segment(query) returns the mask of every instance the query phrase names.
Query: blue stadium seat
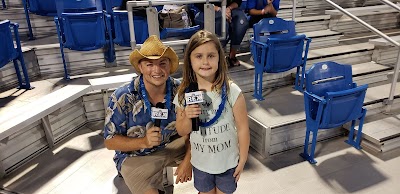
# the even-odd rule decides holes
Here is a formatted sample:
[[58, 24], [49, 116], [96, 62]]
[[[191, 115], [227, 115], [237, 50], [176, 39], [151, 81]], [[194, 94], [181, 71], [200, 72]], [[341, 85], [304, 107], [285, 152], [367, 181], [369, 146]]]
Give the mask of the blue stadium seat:
[[29, 14], [30, 13], [43, 16], [56, 16], [57, 14], [56, 5], [55, 0], [22, 0], [26, 17], [27, 25], [28, 23], [29, 36], [31, 40], [35, 39], [32, 30]]
[[4, 9], [8, 8], [6, 6], [5, 0], [2, 0], [2, 8]]
[[65, 74], [64, 78], [69, 81], [69, 75], [65, 59], [63, 48], [80, 51], [86, 51], [93, 50], [105, 47], [105, 59], [109, 62], [113, 62], [115, 59], [115, 53], [112, 41], [111, 26], [111, 17], [103, 12], [102, 4], [101, 0], [56, 0], [57, 6], [57, 15], [55, 18], [60, 45]]
[[[31, 86], [24, 60], [20, 42], [19, 37], [18, 29], [19, 25], [15, 23], [11, 23], [8, 19], [0, 22], [0, 37], [2, 37], [0, 40], [0, 68], [4, 67], [7, 64], [11, 61], [13, 61], [18, 80], [20, 90], [21, 89], [34, 89]], [[16, 46], [16, 49], [14, 46], [13, 36], [11, 32], [11, 27], [13, 28]], [[22, 80], [21, 72], [18, 65], [19, 60], [24, 78]]]
[[[313, 65], [305, 74], [305, 81], [306, 89], [304, 92], [304, 98], [306, 118], [306, 134], [304, 147], [304, 151], [300, 155], [306, 160], [313, 164], [317, 163], [314, 156], [318, 130], [323, 129], [329, 129], [342, 126], [346, 123], [351, 121], [351, 126], [349, 136], [346, 142], [356, 148], [361, 149], [360, 144], [364, 119], [366, 114], [366, 109], [362, 107], [368, 85], [363, 85], [358, 87], [352, 80], [352, 70], [350, 65], [343, 65], [332, 62], [321, 62]], [[311, 145], [311, 150], [308, 149], [310, 133], [313, 135]], [[356, 135], [355, 132], [355, 125], [357, 120], [359, 120], [359, 126]]]
[[[113, 19], [114, 39], [114, 43], [121, 46], [130, 47], [130, 35], [127, 11], [113, 11], [112, 17]], [[136, 43], [141, 44], [149, 37], [149, 34], [147, 28], [148, 24], [147, 23], [147, 18], [146, 18], [139, 16], [134, 16], [134, 23], [135, 29], [139, 29], [140, 30], [135, 30], [135, 37]]]
[[254, 32], [254, 36], [251, 41], [251, 52], [254, 60], [255, 74], [254, 97], [259, 100], [263, 100], [262, 93], [263, 72], [270, 73], [278, 73], [290, 70], [291, 69], [297, 67], [297, 70], [295, 84], [295, 89], [302, 91], [304, 86], [304, 76], [308, 50], [311, 39], [306, 37], [305, 35], [296, 35], [295, 26], [294, 21], [286, 21], [280, 18], [265, 18], [253, 26]]

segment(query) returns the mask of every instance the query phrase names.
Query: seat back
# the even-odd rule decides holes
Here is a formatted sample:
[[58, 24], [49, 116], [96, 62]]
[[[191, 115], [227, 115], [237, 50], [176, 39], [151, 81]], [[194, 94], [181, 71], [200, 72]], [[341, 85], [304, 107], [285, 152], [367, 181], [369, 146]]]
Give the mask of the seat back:
[[[326, 100], [326, 104], [323, 108], [322, 116], [319, 128], [324, 129], [337, 127], [342, 125], [347, 122], [361, 117], [362, 112], [361, 111], [367, 87], [367, 84], [359, 87], [352, 81], [352, 70], [350, 65], [343, 65], [329, 61], [327, 62], [322, 62], [314, 64], [305, 74], [305, 79], [306, 91], [310, 93], [318, 96]], [[313, 120], [316, 118], [319, 103], [314, 101], [310, 100], [305, 105], [310, 107], [308, 109]]]
[[13, 38], [11, 33], [10, 24], [10, 20], [0, 21], [0, 37], [3, 37], [1, 38], [0, 39], [0, 68], [4, 66], [12, 60], [16, 58], [18, 54], [17, 51], [14, 46]]
[[102, 0], [55, 0], [56, 2], [57, 14], [60, 18], [62, 13], [79, 13], [93, 11], [102, 11], [103, 9], [102, 4]]
[[[280, 18], [265, 18], [253, 26], [254, 32], [254, 41], [266, 44], [266, 46], [256, 46], [259, 44], [253, 44], [253, 56], [258, 64], [262, 64], [264, 68], [263, 71], [269, 73], [277, 73], [287, 71], [295, 67], [301, 66], [304, 63], [302, 58], [306, 36], [304, 35], [296, 35], [295, 26], [294, 21], [286, 21]], [[264, 48], [264, 54], [262, 53]]]
[[56, 0], [57, 10], [58, 15], [60, 24], [60, 28], [64, 47], [74, 50], [83, 51], [87, 51], [97, 49], [103, 47], [106, 43], [106, 27], [102, 5], [102, 0]]
[[328, 61], [326, 62], [320, 62], [315, 64], [306, 72], [305, 77], [305, 81], [306, 91], [307, 91], [318, 96], [324, 96], [328, 92], [333, 92], [345, 90], [353, 88], [352, 74], [352, 70], [350, 65], [344, 65], [336, 63], [337, 62]]
[[57, 13], [56, 0], [26, 0], [28, 1], [29, 5], [29, 10], [30, 12], [38, 15], [47, 16], [53, 16], [57, 15]]
[[64, 47], [74, 50], [83, 51], [87, 51], [97, 49], [103, 47], [106, 43], [106, 29], [104, 20], [104, 16], [103, 12], [99, 11], [100, 12], [76, 13], [66, 13], [62, 14], [62, 27], [64, 34], [65, 38]]
[[256, 24], [255, 23], [253, 27], [254, 35], [254, 40], [257, 41], [266, 43], [269, 37], [270, 38], [283, 38], [281, 39], [292, 37], [296, 35], [295, 26], [295, 22], [293, 21], [287, 21], [280, 18], [265, 18], [261, 20]]
[[107, 6], [108, 2], [111, 8], [117, 7], [120, 7], [122, 3], [123, 0], [102, 0], [102, 4], [103, 8], [107, 8], [108, 6], [108, 4]]
[[[119, 45], [122, 46], [130, 47], [130, 37], [129, 24], [127, 11], [118, 11], [114, 10], [112, 15], [113, 19], [113, 24], [115, 36], [114, 41], [114, 43]], [[137, 44], [142, 44], [149, 36], [148, 30], [147, 29], [148, 27], [147, 18], [140, 16], [134, 16], [135, 38]]]

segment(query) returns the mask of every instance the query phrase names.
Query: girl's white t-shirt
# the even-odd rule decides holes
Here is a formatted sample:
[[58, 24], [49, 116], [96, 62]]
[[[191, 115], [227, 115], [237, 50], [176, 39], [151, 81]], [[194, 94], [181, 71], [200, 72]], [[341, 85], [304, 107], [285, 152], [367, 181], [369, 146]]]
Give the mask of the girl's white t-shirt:
[[[239, 152], [237, 131], [233, 114], [233, 107], [241, 91], [241, 90], [235, 83], [231, 82], [227, 101], [220, 117], [214, 124], [208, 127], [200, 127], [199, 131], [194, 131], [190, 134], [191, 152], [192, 157], [191, 162], [194, 167], [204, 172], [212, 174], [219, 174], [237, 166], [239, 159]], [[211, 120], [215, 115], [221, 102], [221, 95], [213, 91], [204, 93], [204, 101], [201, 105], [202, 112], [199, 117], [200, 121], [205, 122]], [[178, 107], [182, 107], [183, 105], [178, 103], [178, 96], [176, 95], [174, 99], [174, 104]]]

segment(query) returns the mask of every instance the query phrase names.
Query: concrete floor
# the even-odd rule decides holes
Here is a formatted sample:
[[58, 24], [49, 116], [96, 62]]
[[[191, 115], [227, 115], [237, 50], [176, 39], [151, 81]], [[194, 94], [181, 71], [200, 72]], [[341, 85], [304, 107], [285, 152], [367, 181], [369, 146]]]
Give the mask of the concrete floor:
[[[400, 150], [398, 149], [385, 154], [372, 155], [364, 150], [359, 151], [343, 142], [347, 137], [340, 137], [318, 143], [316, 153], [317, 165], [312, 165], [302, 160], [298, 154], [303, 150], [300, 148], [274, 155], [265, 159], [261, 159], [258, 154], [251, 150], [247, 164], [239, 182], [236, 193], [240, 194], [289, 193], [374, 193], [397, 194], [400, 190]], [[0, 180], [0, 186], [12, 191], [23, 193], [42, 194], [48, 193], [55, 194], [88, 193], [121, 194], [130, 193], [122, 179], [118, 177], [112, 160], [113, 152], [104, 148], [103, 141], [101, 134], [102, 122], [88, 124], [52, 149], [47, 151], [4, 179]], [[174, 185], [174, 194], [196, 193], [192, 182]]]

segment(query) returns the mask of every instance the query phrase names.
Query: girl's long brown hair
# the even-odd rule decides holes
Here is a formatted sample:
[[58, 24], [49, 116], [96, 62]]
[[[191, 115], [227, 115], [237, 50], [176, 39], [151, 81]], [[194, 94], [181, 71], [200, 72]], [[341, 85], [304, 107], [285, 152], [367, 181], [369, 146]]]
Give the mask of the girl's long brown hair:
[[219, 58], [218, 70], [217, 70], [214, 82], [212, 85], [211, 90], [215, 90], [220, 94], [222, 87], [226, 82], [227, 92], [229, 94], [229, 83], [230, 79], [228, 75], [228, 68], [223, 48], [217, 36], [209, 32], [204, 30], [200, 30], [191, 37], [185, 50], [184, 59], [183, 74], [183, 78], [178, 90], [178, 99], [180, 104], [183, 104], [184, 100], [184, 94], [186, 89], [191, 82], [198, 82], [190, 60], [190, 56], [193, 50], [202, 45], [208, 42], [213, 42], [217, 50], [218, 50]]

